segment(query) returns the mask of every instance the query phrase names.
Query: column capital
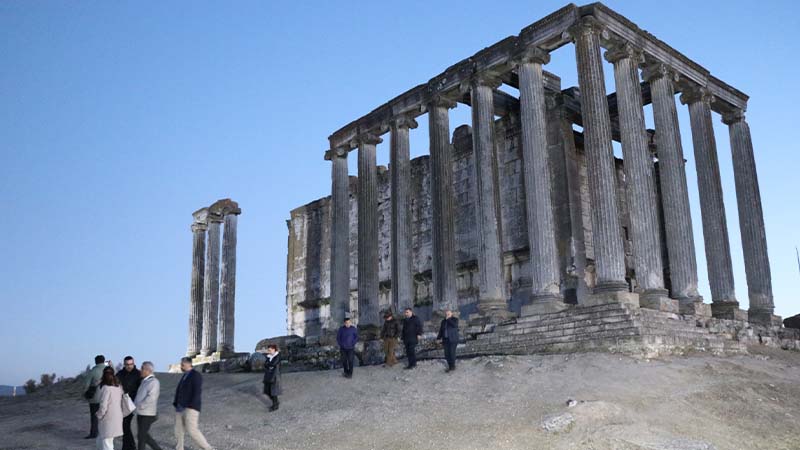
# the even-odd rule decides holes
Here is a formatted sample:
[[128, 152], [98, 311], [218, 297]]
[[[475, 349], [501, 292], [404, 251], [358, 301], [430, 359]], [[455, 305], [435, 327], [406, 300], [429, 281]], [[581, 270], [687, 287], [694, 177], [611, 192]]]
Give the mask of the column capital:
[[209, 217], [210, 219], [212, 214], [220, 216], [220, 220], [226, 215], [237, 215], [241, 214], [241, 210], [239, 207], [238, 203], [228, 198], [219, 200], [213, 204], [209, 208]]
[[585, 16], [578, 19], [573, 25], [569, 27], [565, 33], [565, 37], [569, 38], [574, 42], [578, 37], [592, 34], [596, 34], [601, 37], [607, 38], [608, 33], [604, 25], [593, 16]]
[[551, 58], [549, 52], [546, 51], [536, 46], [527, 46], [517, 50], [513, 57], [512, 61], [514, 65], [519, 65], [525, 63], [532, 63], [544, 65], [548, 64]]
[[[479, 86], [486, 86], [496, 90], [502, 83], [502, 81], [498, 75], [490, 71], [480, 71], [475, 67], [468, 79], [470, 87]], [[462, 91], [466, 91], [466, 88], [462, 87]]]
[[648, 83], [663, 77], [668, 79], [674, 82], [678, 80], [678, 75], [676, 71], [664, 63], [656, 61], [646, 61], [643, 66], [642, 77]]
[[349, 154], [350, 148], [347, 146], [339, 146], [329, 150], [331, 156], [333, 156], [341, 158], [347, 158], [348, 154]]
[[629, 58], [637, 64], [637, 67], [643, 60], [643, 54], [642, 50], [636, 47], [629, 42], [616, 42], [607, 49], [604, 55], [605, 59], [610, 63], [614, 64], [625, 58]]
[[196, 222], [191, 225], [191, 230], [193, 233], [206, 231], [208, 227], [206, 223], [198, 222]]
[[405, 128], [409, 129], [413, 129], [417, 128], [418, 124], [414, 118], [410, 116], [405, 114], [401, 114], [390, 119], [389, 122], [390, 128], [394, 129]]
[[680, 96], [681, 103], [685, 105], [702, 101], [707, 105], [709, 105], [715, 101], [715, 97], [706, 87], [695, 85], [684, 90]]
[[441, 93], [429, 87], [426, 100], [427, 105], [432, 106], [443, 107], [451, 109], [456, 107], [456, 101], [453, 100], [445, 96]]
[[745, 112], [741, 109], [737, 108], [730, 111], [726, 112], [722, 114], [722, 122], [727, 125], [731, 125], [735, 123], [745, 121]]
[[359, 147], [362, 145], [375, 145], [379, 144], [384, 141], [378, 135], [371, 132], [365, 132], [360, 134], [352, 141], [351, 145], [354, 147]]
[[207, 223], [209, 211], [209, 207], [203, 207], [192, 213], [193, 218], [195, 224], [201, 224], [206, 225]]

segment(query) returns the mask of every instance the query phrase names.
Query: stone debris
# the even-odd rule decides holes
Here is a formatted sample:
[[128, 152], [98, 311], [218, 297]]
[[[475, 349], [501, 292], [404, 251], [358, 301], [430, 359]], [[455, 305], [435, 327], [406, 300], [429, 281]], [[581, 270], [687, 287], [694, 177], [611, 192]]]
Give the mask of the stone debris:
[[541, 427], [545, 430], [551, 433], [558, 433], [568, 431], [575, 420], [574, 416], [569, 413], [562, 413], [558, 414], [549, 415], [543, 418], [541, 422]]

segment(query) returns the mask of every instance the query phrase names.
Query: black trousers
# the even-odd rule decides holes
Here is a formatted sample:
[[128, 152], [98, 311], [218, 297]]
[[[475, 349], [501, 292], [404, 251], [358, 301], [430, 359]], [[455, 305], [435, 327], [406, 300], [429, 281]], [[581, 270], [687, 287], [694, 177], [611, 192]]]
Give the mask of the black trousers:
[[340, 349], [341, 355], [341, 361], [345, 375], [352, 375], [353, 371], [354, 360], [355, 354], [355, 349]]
[[416, 348], [417, 344], [416, 343], [410, 344], [412, 343], [406, 343], [405, 346], [406, 354], [408, 361], [408, 367], [415, 367], [417, 364], [416, 352]]
[[[153, 423], [157, 420], [157, 416], [137, 416], [137, 426], [138, 430], [137, 434], [138, 444], [138, 450], [144, 450], [148, 444], [153, 450], [163, 450], [151, 436], [149, 430]], [[127, 416], [132, 418], [133, 415]]]
[[445, 358], [447, 362], [450, 369], [455, 369], [456, 365], [456, 350], [458, 342], [456, 341], [452, 342], [448, 340], [444, 340], [443, 342]]
[[99, 403], [89, 403], [90, 415], [90, 430], [89, 437], [97, 437], [98, 433], [98, 419], [96, 414], [99, 409]]
[[277, 395], [273, 395], [271, 394], [272, 390], [272, 383], [266, 382], [264, 384], [264, 389], [263, 391], [266, 396], [272, 401], [273, 406], [278, 406], [279, 404], [279, 400]]
[[136, 444], [131, 427], [134, 416], [134, 414], [130, 414], [124, 417], [122, 422], [123, 428], [123, 443], [122, 450], [136, 450]]

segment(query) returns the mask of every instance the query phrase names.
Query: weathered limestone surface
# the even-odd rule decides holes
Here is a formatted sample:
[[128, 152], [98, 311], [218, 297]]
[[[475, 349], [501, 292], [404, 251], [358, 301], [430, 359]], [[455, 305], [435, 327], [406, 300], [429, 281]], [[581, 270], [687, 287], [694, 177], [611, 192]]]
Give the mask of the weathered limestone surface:
[[[325, 251], [330, 251], [330, 305], [331, 326], [333, 330], [337, 329], [335, 325], [341, 323], [350, 310], [350, 251], [350, 185], [347, 161], [347, 149], [340, 148], [331, 156], [332, 170], [332, 203], [330, 236], [333, 236], [333, 245], [324, 245], [324, 241], [320, 240], [320, 247], [311, 251], [318, 255]], [[292, 236], [290, 231], [290, 245], [289, 266], [294, 267], [292, 259]], [[306, 267], [315, 267], [320, 270], [318, 265], [309, 263]], [[309, 296], [313, 298], [323, 298], [321, 294]], [[315, 285], [313, 277], [308, 283]], [[291, 320], [291, 314], [287, 313], [287, 320]], [[304, 282], [305, 278], [300, 276], [299, 280]], [[293, 279], [287, 273], [287, 280]], [[292, 291], [287, 285], [287, 293]], [[328, 286], [324, 282], [321, 286]], [[290, 323], [289, 330], [293, 328]]]
[[193, 357], [200, 353], [202, 346], [202, 336], [204, 301], [203, 295], [204, 285], [205, 257], [208, 208], [202, 208], [193, 214], [194, 222], [191, 228], [193, 235], [192, 268], [191, 277], [189, 327], [189, 338], [188, 343], [187, 356]]
[[359, 137], [358, 164], [358, 283], [359, 326], [380, 326], [378, 299], [378, 219], [376, 145], [382, 141], [375, 136], [368, 135]]
[[219, 302], [220, 251], [220, 238], [222, 217], [217, 210], [209, 209], [208, 221], [207, 251], [204, 274], [204, 312], [201, 355], [208, 356], [217, 350]]
[[413, 307], [414, 293], [414, 285], [411, 267], [412, 248], [409, 244], [411, 240], [411, 181], [409, 135], [409, 130], [417, 127], [416, 121], [405, 117], [401, 117], [391, 123], [390, 173], [391, 179], [391, 254], [392, 306], [395, 311], [401, 311], [408, 307]]
[[217, 347], [217, 351], [224, 355], [232, 354], [234, 350], [235, 322], [235, 296], [237, 229], [238, 215], [242, 213], [235, 201], [229, 203], [224, 211], [224, 228], [222, 241], [221, 268], [219, 327], [219, 341]]

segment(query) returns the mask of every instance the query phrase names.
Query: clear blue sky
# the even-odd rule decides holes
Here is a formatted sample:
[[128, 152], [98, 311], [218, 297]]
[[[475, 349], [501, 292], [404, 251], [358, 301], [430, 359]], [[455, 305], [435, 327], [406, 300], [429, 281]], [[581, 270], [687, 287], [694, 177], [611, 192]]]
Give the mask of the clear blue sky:
[[[396, 95], [564, 5], [558, 1], [334, 2], [88, 2], [7, 0], [0, 3], [0, 188], [4, 205], [0, 237], [0, 384], [19, 384], [44, 372], [74, 375], [99, 352], [117, 362], [127, 353], [155, 361], [161, 371], [186, 350], [191, 256], [191, 212], [224, 196], [236, 199], [244, 210], [239, 222], [236, 345], [250, 352], [259, 339], [285, 333], [286, 220], [291, 209], [330, 193], [330, 166], [322, 157], [330, 133]], [[800, 243], [797, 183], [800, 158], [795, 137], [798, 99], [798, 6], [793, 2], [716, 1], [712, 2], [611, 1], [607, 4], [752, 97], [747, 116], [752, 129], [765, 212], [777, 313], [786, 316], [800, 312], [797, 287], [800, 282], [794, 247]], [[739, 301], [746, 305], [747, 299], [727, 130], [714, 115]], [[710, 302], [687, 110], [679, 104], [703, 294]], [[554, 53], [548, 69], [562, 76], [564, 87], [576, 84], [574, 53], [570, 45]], [[413, 156], [427, 153], [426, 119], [412, 133]], [[462, 105], [452, 112], [451, 127], [469, 122], [469, 109]], [[388, 162], [388, 140], [379, 146], [379, 164]]]

